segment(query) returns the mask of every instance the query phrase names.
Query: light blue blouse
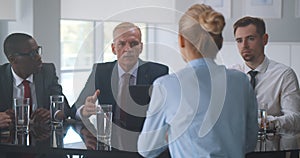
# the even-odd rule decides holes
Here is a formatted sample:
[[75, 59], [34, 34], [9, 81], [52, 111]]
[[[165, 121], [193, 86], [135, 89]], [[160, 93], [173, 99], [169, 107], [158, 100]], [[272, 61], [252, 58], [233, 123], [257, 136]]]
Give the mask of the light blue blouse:
[[161, 77], [154, 82], [152, 96], [143, 129], [139, 137], [138, 144], [139, 153], [145, 157], [155, 157], [168, 147], [172, 157], [176, 158], [189, 157], [201, 157], [205, 158], [222, 157], [239, 158], [244, 157], [245, 153], [254, 150], [256, 145], [258, 128], [257, 119], [257, 102], [247, 76], [239, 71], [226, 69], [224, 66], [217, 65], [212, 59], [204, 58], [190, 61], [185, 68], [176, 73]]

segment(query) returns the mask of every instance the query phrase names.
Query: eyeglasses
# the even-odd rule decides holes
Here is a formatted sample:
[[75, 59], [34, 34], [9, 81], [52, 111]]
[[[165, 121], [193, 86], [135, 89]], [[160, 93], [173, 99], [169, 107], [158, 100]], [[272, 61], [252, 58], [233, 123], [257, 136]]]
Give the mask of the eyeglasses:
[[15, 53], [12, 55], [17, 56], [26, 56], [35, 57], [37, 55], [41, 55], [42, 53], [42, 47], [40, 46], [38, 46], [38, 48], [28, 53]]

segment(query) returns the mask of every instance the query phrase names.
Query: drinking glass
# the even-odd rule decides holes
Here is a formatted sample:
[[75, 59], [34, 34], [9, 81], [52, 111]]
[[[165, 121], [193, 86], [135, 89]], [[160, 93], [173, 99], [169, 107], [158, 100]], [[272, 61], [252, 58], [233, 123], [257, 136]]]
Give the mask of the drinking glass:
[[267, 104], [263, 103], [262, 103], [260, 108], [258, 110], [258, 121], [259, 129], [259, 133], [262, 134], [267, 132], [267, 121], [268, 123], [267, 116]]
[[64, 112], [64, 96], [62, 95], [53, 95], [51, 96], [50, 97], [50, 107], [51, 123], [52, 127], [57, 128], [61, 127], [63, 126]]
[[19, 145], [29, 146], [30, 144], [29, 132], [17, 131], [16, 132], [15, 130], [14, 135], [15, 133], [14, 144]]
[[98, 150], [111, 151], [111, 140], [112, 122], [112, 105], [107, 105], [107, 104], [105, 105], [97, 106], [96, 120], [97, 122], [97, 148]]
[[16, 131], [22, 131], [27, 132], [29, 131], [30, 115], [30, 98], [14, 98], [14, 102], [15, 120], [15, 125]]
[[54, 148], [63, 148], [64, 146], [63, 140], [64, 136], [64, 129], [62, 128], [52, 128], [51, 131], [50, 146]]

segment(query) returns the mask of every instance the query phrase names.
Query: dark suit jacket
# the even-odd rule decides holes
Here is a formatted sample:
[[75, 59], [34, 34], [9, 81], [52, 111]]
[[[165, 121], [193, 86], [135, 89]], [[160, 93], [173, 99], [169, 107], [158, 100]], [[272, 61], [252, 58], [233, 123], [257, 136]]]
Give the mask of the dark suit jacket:
[[[118, 89], [118, 85], [119, 79], [118, 74], [117, 61], [113, 61], [115, 62], [111, 62], [94, 64], [93, 69], [86, 83], [77, 100], [72, 107], [73, 111], [77, 111], [78, 108], [83, 105], [87, 96], [92, 96], [97, 88], [101, 91], [100, 95], [98, 99], [100, 104], [113, 104], [113, 113], [116, 109], [116, 100], [115, 100]], [[168, 73], [168, 67], [164, 65], [156, 63], [139, 60], [139, 66], [137, 74], [137, 80], [136, 85], [152, 85], [155, 79]], [[141, 125], [143, 124], [139, 123], [134, 131], [141, 131]], [[140, 120], [144, 121], [144, 118], [140, 119]], [[112, 115], [115, 116], [117, 115]]]
[[[49, 109], [50, 105], [50, 95], [63, 95], [62, 90], [62, 88], [60, 84], [58, 84], [58, 77], [56, 76], [56, 72], [54, 64], [50, 63], [43, 63], [43, 65], [41, 71], [35, 74], [33, 74], [33, 81], [35, 85], [37, 104], [38, 108], [42, 107], [48, 109]], [[13, 108], [13, 76], [11, 70], [11, 65], [8, 63], [5, 64], [0, 66], [0, 111], [4, 111], [8, 109]], [[71, 114], [69, 105], [65, 96], [65, 108], [64, 106], [66, 116], [70, 116]]]
[[[95, 88], [100, 90], [101, 92], [98, 98], [98, 102], [101, 104], [113, 104], [113, 112], [115, 112], [118, 107], [116, 104], [116, 100], [118, 92], [118, 85], [119, 81], [118, 70], [117, 62], [115, 61], [113, 62], [101, 63], [97, 64], [96, 68], [95, 79]], [[136, 81], [136, 85], [152, 85], [155, 79], [168, 73], [168, 67], [164, 65], [156, 63], [150, 62], [145, 62], [139, 59], [139, 64]], [[132, 131], [137, 131], [137, 132], [141, 131], [145, 117], [138, 117], [128, 114], [127, 119], [128, 122], [125, 128]], [[114, 121], [116, 121], [116, 117], [114, 117]]]
[[[116, 102], [118, 87], [118, 82], [119, 82], [117, 61], [113, 61], [115, 62], [111, 62], [94, 64], [93, 69], [86, 83], [77, 100], [73, 105], [72, 109], [76, 109], [83, 105], [87, 96], [92, 96], [97, 88], [101, 91], [97, 101], [101, 104], [113, 104], [113, 121], [117, 124], [115, 119], [116, 115], [115, 114], [117, 107]], [[161, 64], [139, 60], [139, 65], [137, 73], [136, 84], [139, 85], [152, 85], [155, 79], [161, 76], [168, 74], [169, 70], [167, 66]], [[129, 119], [127, 119], [128, 123], [127, 123], [126, 127], [120, 127], [130, 130], [128, 131], [133, 131], [140, 132], [142, 128], [145, 117], [136, 117], [128, 114]], [[137, 137], [133, 137], [135, 138], [125, 136], [126, 138], [120, 135], [117, 137], [122, 137], [122, 142], [124, 142], [130, 146], [136, 146], [137, 142]], [[119, 132], [114, 134], [115, 130], [113, 128], [112, 133], [112, 143], [116, 139], [116, 135], [120, 134]], [[169, 157], [168, 150], [160, 157]], [[141, 157], [137, 152], [135, 157]]]

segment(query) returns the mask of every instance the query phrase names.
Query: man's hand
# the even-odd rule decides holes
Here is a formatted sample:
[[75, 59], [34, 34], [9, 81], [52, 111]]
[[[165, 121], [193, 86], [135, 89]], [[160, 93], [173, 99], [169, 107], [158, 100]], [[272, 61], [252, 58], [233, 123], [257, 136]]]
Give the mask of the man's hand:
[[13, 118], [6, 112], [0, 112], [0, 128], [4, 128], [9, 127], [12, 122]]
[[12, 120], [14, 120], [15, 114], [14, 110], [12, 109], [8, 109], [4, 112], [8, 115], [9, 115]]
[[43, 124], [49, 123], [50, 119], [50, 111], [44, 108], [39, 108], [35, 110], [31, 116], [31, 120], [32, 119], [34, 123]]
[[31, 132], [30, 130], [31, 133], [29, 134], [32, 135], [35, 139], [39, 141], [44, 140], [49, 138], [51, 134], [51, 130], [50, 126], [49, 126], [42, 124], [33, 124], [30, 128]]
[[95, 102], [97, 101], [98, 97], [100, 94], [100, 90], [96, 90], [93, 96], [88, 96], [86, 99], [84, 106], [81, 110], [81, 113], [82, 117], [90, 117], [92, 115], [96, 114], [96, 107]]

